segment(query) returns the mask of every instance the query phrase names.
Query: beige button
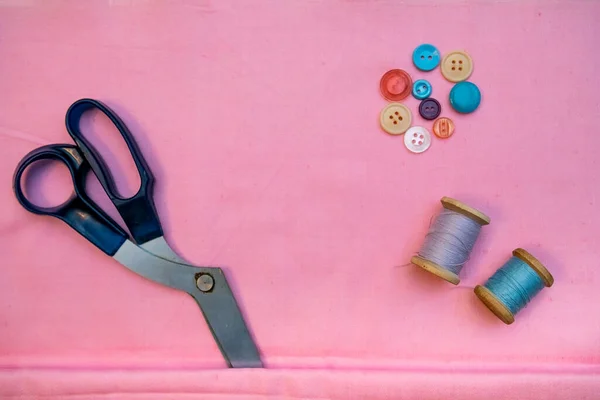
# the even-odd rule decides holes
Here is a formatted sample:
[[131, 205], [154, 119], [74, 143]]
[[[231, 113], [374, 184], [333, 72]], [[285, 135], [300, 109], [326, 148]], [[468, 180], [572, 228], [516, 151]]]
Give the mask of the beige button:
[[441, 63], [441, 70], [442, 74], [448, 81], [457, 82], [467, 80], [473, 71], [473, 62], [470, 56], [466, 52], [460, 51], [454, 51], [445, 55]]
[[380, 124], [383, 130], [388, 133], [394, 135], [398, 135], [407, 131], [411, 125], [412, 119], [410, 110], [402, 104], [398, 103], [390, 103], [380, 112]]

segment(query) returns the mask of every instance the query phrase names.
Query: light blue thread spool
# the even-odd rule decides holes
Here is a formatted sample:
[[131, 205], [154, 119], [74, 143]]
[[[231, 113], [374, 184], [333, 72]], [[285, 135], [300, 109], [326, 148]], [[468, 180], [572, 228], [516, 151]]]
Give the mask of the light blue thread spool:
[[456, 285], [460, 282], [459, 274], [468, 259], [480, 232], [482, 226], [489, 224], [490, 218], [476, 209], [470, 207], [459, 201], [445, 196], [441, 201], [443, 209], [431, 224], [422, 246], [417, 256], [412, 257], [411, 262], [416, 265], [441, 278]]
[[515, 249], [510, 259], [489, 278], [483, 286], [479, 285], [475, 288], [475, 293], [484, 304], [499, 318], [508, 325], [514, 322], [514, 316], [528, 304], [543, 288], [552, 286], [554, 279], [548, 270], [534, 257], [524, 249]]

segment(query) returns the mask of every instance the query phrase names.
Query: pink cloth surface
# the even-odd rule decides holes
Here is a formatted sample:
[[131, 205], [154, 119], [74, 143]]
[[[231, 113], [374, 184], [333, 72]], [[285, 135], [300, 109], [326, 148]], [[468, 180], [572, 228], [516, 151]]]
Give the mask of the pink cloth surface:
[[[592, 1], [208, 1], [147, 1], [143, 0], [77, 1], [0, 0], [0, 251], [0, 398], [180, 398], [478, 399], [492, 394], [495, 398], [600, 399], [600, 257], [598, 129], [600, 74], [600, 3]], [[155, 200], [169, 243], [192, 264], [223, 266], [268, 369], [228, 371], [195, 302], [189, 296], [146, 281], [117, 264], [60, 221], [27, 213], [17, 202], [11, 189], [13, 169], [25, 153], [43, 144], [71, 142], [63, 123], [68, 105], [83, 96], [99, 99], [115, 109], [128, 124], [156, 176]], [[385, 135], [378, 126], [379, 111], [387, 104], [378, 91], [379, 77], [391, 68], [404, 68], [415, 78], [429, 79], [446, 115], [456, 121], [456, 135], [445, 141], [434, 138], [431, 148], [420, 156], [407, 152], [402, 138]], [[447, 194], [491, 215], [457, 288], [407, 264], [421, 244], [431, 218], [440, 208], [439, 199]], [[542, 292], [506, 327], [478, 301], [471, 290], [498, 269], [516, 247], [527, 248], [553, 272], [556, 284]], [[420, 43], [433, 43], [443, 52], [465, 49], [474, 57], [473, 81], [482, 89], [482, 106], [472, 115], [460, 116], [451, 110], [446, 97], [452, 85], [436, 71], [419, 73], [411, 63], [412, 50]], [[90, 122], [98, 139], [111, 148], [120, 189], [132, 193], [137, 180], [123, 144], [107, 133], [108, 122], [95, 115]], [[41, 177], [35, 199], [55, 204], [71, 190], [68, 175], [59, 169]], [[115, 217], [97, 182], [91, 182], [91, 194]], [[432, 126], [418, 116], [416, 99], [406, 99], [417, 125]]]

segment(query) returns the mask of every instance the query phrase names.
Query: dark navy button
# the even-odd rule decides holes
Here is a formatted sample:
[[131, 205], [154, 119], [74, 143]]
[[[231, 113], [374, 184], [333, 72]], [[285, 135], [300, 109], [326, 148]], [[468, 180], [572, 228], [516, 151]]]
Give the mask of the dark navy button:
[[430, 96], [432, 92], [432, 87], [430, 83], [426, 80], [422, 79], [419, 79], [413, 83], [412, 92], [413, 96], [417, 99], [422, 100]]
[[413, 62], [416, 67], [420, 70], [425, 71], [430, 71], [436, 68], [440, 62], [441, 57], [439, 52], [437, 48], [430, 44], [420, 44], [413, 52]]
[[431, 98], [427, 98], [420, 103], [419, 108], [419, 112], [422, 117], [427, 120], [434, 120], [440, 115], [441, 111], [441, 106], [439, 102], [435, 99]]
[[476, 85], [467, 81], [456, 83], [451, 90], [449, 96], [449, 100], [452, 107], [459, 113], [470, 113], [476, 110], [480, 104], [481, 100], [481, 95], [480, 91]]

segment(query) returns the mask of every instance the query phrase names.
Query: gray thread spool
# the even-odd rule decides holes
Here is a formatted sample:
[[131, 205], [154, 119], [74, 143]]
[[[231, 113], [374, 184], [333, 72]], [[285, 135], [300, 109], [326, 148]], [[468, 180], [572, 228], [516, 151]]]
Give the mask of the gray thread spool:
[[445, 196], [440, 200], [444, 209], [431, 224], [422, 247], [417, 256], [412, 257], [411, 262], [416, 265], [445, 280], [456, 285], [460, 282], [459, 274], [462, 268], [469, 258], [473, 247], [479, 235], [482, 226], [490, 223], [490, 218], [479, 211], [457, 200]]

